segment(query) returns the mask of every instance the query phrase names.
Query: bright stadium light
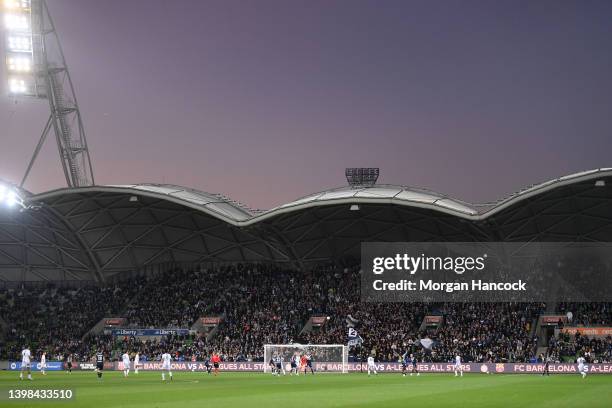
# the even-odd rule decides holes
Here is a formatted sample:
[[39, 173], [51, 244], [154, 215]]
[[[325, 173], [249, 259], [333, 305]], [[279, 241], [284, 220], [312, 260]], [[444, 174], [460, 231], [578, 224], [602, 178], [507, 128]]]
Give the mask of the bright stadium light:
[[60, 155], [60, 159], [68, 186], [72, 187], [94, 185], [93, 170], [86, 141], [83, 123], [57, 31], [48, 10], [46, 0], [0, 0], [0, 12], [5, 26], [4, 33], [4, 57], [7, 76], [3, 80], [7, 85], [0, 88], [5, 89], [8, 96], [17, 102], [23, 98], [48, 99], [50, 113], [41, 135], [38, 146], [35, 151], [19, 186], [23, 186], [43, 144], [50, 132], [55, 133]]
[[7, 37], [7, 45], [8, 51], [15, 52], [32, 52], [32, 42], [30, 37], [26, 36], [21, 36], [13, 35]]
[[6, 205], [10, 208], [15, 206], [18, 202], [18, 197], [15, 191], [11, 190], [9, 190], [7, 194], [7, 196], [5, 200]]
[[8, 30], [13, 31], [28, 31], [30, 26], [29, 25], [28, 19], [25, 15], [17, 14], [5, 14], [4, 23], [5, 21], [5, 26]]
[[31, 57], [25, 56], [8, 56], [7, 59], [7, 67], [9, 71], [14, 72], [18, 72], [22, 73], [26, 72], [30, 72], [32, 68], [32, 64]]
[[9, 83], [9, 93], [13, 95], [19, 95], [26, 94], [27, 90], [26, 82], [24, 79], [18, 78], [9, 78], [8, 85]]
[[32, 12], [30, 0], [1, 0], [4, 7], [4, 22], [6, 27], [5, 54], [6, 70], [9, 75], [8, 80], [8, 94], [13, 97], [30, 96], [35, 96], [39, 93], [37, 84], [39, 83], [37, 75], [35, 71], [35, 58], [32, 27]]
[[22, 197], [17, 189], [10, 186], [4, 184], [0, 184], [0, 207], [13, 208], [19, 206], [21, 210], [25, 210], [30, 208], [30, 206], [26, 205]]
[[29, 0], [5, 0], [3, 1], [4, 7], [5, 9], [10, 10], [17, 10], [21, 9], [22, 10], [29, 9], [31, 6], [31, 1]]

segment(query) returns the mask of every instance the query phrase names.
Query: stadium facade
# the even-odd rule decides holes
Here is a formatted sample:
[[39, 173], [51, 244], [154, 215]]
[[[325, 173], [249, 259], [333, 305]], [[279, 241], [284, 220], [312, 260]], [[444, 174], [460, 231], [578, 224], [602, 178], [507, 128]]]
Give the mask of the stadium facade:
[[472, 205], [429, 190], [389, 185], [376, 185], [368, 187], [342, 187], [313, 194], [266, 211], [253, 211], [223, 196], [170, 185], [148, 184], [99, 186], [60, 189], [38, 194], [22, 193], [32, 208], [25, 211], [0, 210], [0, 280], [5, 282], [48, 281], [84, 282], [94, 280], [101, 283], [133, 271], [141, 271], [169, 264], [204, 264], [214, 262], [280, 262], [299, 268], [318, 263], [353, 263], [359, 260], [361, 242], [432, 241], [468, 242], [482, 241], [612, 242], [612, 167], [573, 174], [532, 186], [494, 204]]

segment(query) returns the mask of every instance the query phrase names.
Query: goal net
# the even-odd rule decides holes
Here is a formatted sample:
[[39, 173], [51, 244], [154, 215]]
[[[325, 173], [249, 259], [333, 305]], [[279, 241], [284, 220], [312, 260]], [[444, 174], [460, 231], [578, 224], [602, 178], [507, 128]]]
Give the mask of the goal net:
[[[336, 345], [294, 344], [285, 344], [277, 345], [269, 344], [264, 346], [264, 372], [271, 372], [270, 362], [276, 354], [282, 358], [285, 370], [288, 374], [290, 370], [290, 364], [292, 356], [298, 354], [300, 357], [307, 354], [311, 356], [311, 361], [313, 369], [318, 373], [323, 373], [327, 372], [334, 373], [348, 373], [348, 346], [335, 344]], [[300, 373], [304, 373], [304, 368], [302, 368]]]

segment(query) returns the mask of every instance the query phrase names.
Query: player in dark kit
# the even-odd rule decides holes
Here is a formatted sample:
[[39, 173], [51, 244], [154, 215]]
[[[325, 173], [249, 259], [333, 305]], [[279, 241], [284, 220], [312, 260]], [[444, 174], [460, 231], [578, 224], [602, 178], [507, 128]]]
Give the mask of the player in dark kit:
[[411, 377], [413, 373], [416, 373], [418, 377], [420, 374], [417, 367], [417, 358], [413, 355], [411, 353], [410, 357], [411, 363], [411, 371], [410, 375]]
[[410, 362], [409, 356], [407, 351], [403, 356], [401, 360], [402, 376], [406, 376], [406, 374], [407, 368]]
[[295, 372], [297, 375], [298, 367], [298, 361], [299, 357], [295, 354], [294, 353], [291, 357], [290, 362], [291, 372], [290, 370], [290, 375], [293, 375]]
[[102, 377], [104, 365], [104, 356], [102, 352], [98, 352], [96, 355], [96, 368], [95, 370], [99, 379], [103, 378]]
[[542, 361], [544, 364], [544, 371], [542, 372], [542, 376], [546, 375], [549, 376], [550, 376], [549, 365], [550, 361], [550, 357], [546, 356], [545, 357], [542, 353], [541, 357]]
[[268, 363], [269, 366], [272, 374], [274, 375], [275, 373], [275, 365], [274, 360], [272, 357]]
[[310, 369], [312, 374], [314, 375], [314, 370], [312, 364], [313, 363], [312, 358], [312, 356], [309, 351], [306, 355], [306, 366], [304, 369], [304, 374], [306, 374], [308, 368], [309, 369]]
[[211, 361], [210, 363], [210, 358], [207, 357], [205, 361], [204, 362], [205, 367], [208, 374], [211, 374], [212, 368]]

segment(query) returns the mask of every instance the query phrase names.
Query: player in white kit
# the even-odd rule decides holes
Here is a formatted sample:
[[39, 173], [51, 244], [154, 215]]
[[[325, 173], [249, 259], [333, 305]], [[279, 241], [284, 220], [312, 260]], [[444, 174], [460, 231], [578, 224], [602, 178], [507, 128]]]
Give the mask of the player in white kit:
[[32, 381], [31, 372], [31, 353], [28, 347], [27, 346], [21, 351], [22, 359], [21, 369], [20, 376], [20, 380], [24, 379], [23, 378], [23, 372], [27, 369], [28, 374], [27, 378]]
[[172, 358], [170, 354], [166, 352], [162, 354], [161, 358], [162, 364], [162, 381], [165, 381], [165, 371], [168, 373], [171, 381], [173, 380], [173, 375], [171, 371], [171, 362]]
[[41, 370], [42, 375], [46, 375], [45, 371], [46, 367], [46, 354], [44, 351], [41, 356], [40, 370]]
[[290, 375], [294, 374], [299, 375], [299, 362], [300, 358], [298, 353], [296, 352], [291, 356], [290, 363], [291, 368]]
[[124, 372], [124, 377], [126, 377], [129, 375], [130, 365], [130, 359], [129, 355], [126, 350], [126, 352], [122, 355], [122, 359], [124, 367], [123, 374]]
[[139, 361], [140, 356], [138, 351], [135, 355], [133, 363], [133, 367], [136, 375], [137, 373], [138, 375], [139, 366], [140, 362]]
[[460, 373], [460, 375], [463, 376], [463, 369], [461, 360], [461, 356], [457, 354], [455, 358], [454, 371], [455, 376], [459, 375], [458, 374], [459, 371]]
[[588, 368], [585, 363], [585, 358], [581, 356], [577, 359], [578, 366], [578, 370], [581, 375], [582, 375], [582, 379], [586, 377]]
[[376, 367], [375, 364], [375, 360], [373, 356], [369, 356], [367, 359], [367, 364], [368, 376], [370, 376], [372, 371], [375, 375], [377, 375]]

